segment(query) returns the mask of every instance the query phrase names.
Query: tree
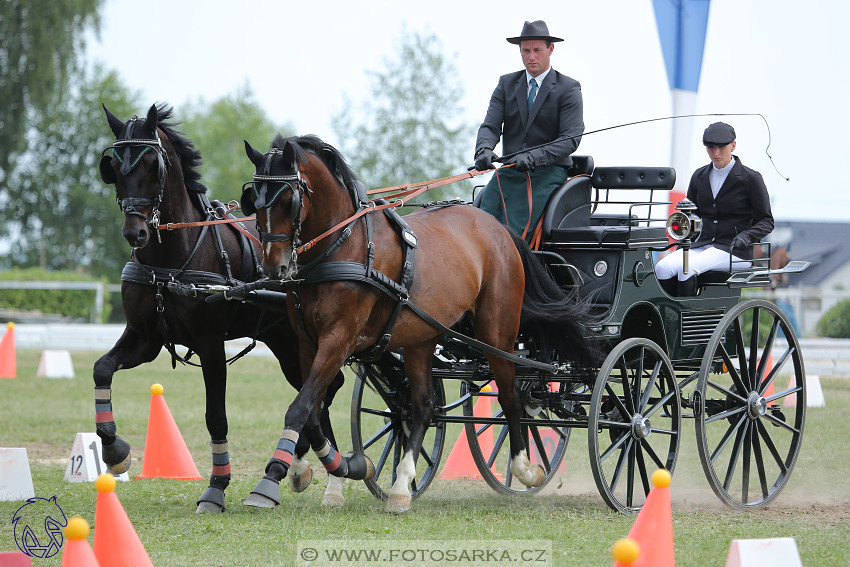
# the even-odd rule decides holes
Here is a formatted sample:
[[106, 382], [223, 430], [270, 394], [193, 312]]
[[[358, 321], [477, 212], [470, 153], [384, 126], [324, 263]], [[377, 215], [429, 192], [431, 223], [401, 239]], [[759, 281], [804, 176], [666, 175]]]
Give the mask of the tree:
[[90, 27], [97, 31], [100, 25], [99, 12], [103, 0], [0, 0], [0, 183], [4, 183], [11, 164], [15, 163], [17, 154], [26, 149], [26, 134], [28, 125], [41, 113], [46, 111], [61, 101], [65, 94], [71, 73], [79, 69], [80, 65], [77, 55], [85, 50], [84, 32]]
[[[361, 108], [362, 121], [355, 122], [347, 100], [346, 108], [333, 117], [332, 126], [340, 141], [340, 150], [369, 188], [378, 188], [444, 177], [462, 172], [468, 163], [474, 131], [460, 120], [461, 110], [458, 101], [463, 97], [463, 89], [459, 81], [454, 80], [458, 73], [436, 48], [442, 43], [432, 34], [406, 34], [403, 29], [401, 42], [397, 49], [398, 59], [383, 61], [384, 72], [372, 74], [371, 95]], [[456, 184], [428, 192], [419, 199], [428, 201], [469, 192]]]
[[0, 236], [12, 240], [10, 253], [2, 263], [11, 266], [36, 266], [52, 270], [76, 270], [117, 281], [128, 256], [128, 247], [121, 235], [122, 218], [115, 202], [114, 188], [103, 183], [99, 176], [98, 165], [102, 150], [113, 143], [114, 137], [107, 124], [101, 104], [105, 103], [117, 116], [128, 117], [143, 108], [137, 101], [140, 95], [129, 92], [115, 72], [96, 67], [77, 75], [77, 81], [61, 101], [42, 112], [25, 137], [29, 150], [20, 156], [6, 180], [4, 193], [0, 197]]
[[293, 129], [291, 125], [276, 128], [260, 105], [255, 100], [249, 86], [245, 85], [232, 94], [208, 103], [201, 101], [187, 105], [183, 111], [183, 131], [201, 152], [203, 163], [201, 168], [202, 180], [209, 190], [212, 197], [222, 201], [239, 200], [242, 184], [250, 179], [254, 168], [245, 155], [243, 140], [248, 140], [254, 145], [267, 146], [277, 132], [289, 136]]
[[839, 338], [850, 338], [850, 299], [839, 302], [826, 312], [817, 323], [816, 330], [817, 335], [822, 337]]

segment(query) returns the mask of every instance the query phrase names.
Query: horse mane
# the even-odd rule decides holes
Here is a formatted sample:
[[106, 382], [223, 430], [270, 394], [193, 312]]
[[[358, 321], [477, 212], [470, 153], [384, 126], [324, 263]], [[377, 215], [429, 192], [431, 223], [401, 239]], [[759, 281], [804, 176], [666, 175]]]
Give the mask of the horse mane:
[[278, 133], [270, 144], [272, 148], [282, 149], [288, 141], [293, 147], [297, 159], [306, 159], [306, 151], [318, 157], [324, 164], [342, 183], [345, 187], [352, 191], [357, 177], [338, 150], [315, 135], [284, 137]]
[[170, 121], [173, 116], [173, 108], [165, 103], [157, 103], [158, 126], [167, 136], [179, 159], [186, 188], [190, 195], [207, 193], [207, 187], [200, 182], [201, 176], [199, 169], [202, 162], [201, 153], [195, 146], [183, 133], [176, 129], [183, 122], [175, 121]]

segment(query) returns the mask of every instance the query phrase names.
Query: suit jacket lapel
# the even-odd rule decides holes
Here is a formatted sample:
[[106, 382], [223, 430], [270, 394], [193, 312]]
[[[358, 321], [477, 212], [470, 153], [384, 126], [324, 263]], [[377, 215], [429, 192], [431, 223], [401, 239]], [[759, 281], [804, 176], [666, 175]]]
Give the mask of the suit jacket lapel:
[[525, 74], [523, 71], [519, 76], [515, 85], [515, 95], [514, 95], [524, 129], [527, 130], [529, 119], [528, 121], [527, 98], [527, 90], [528, 86], [525, 78]]
[[[556, 72], [551, 67], [549, 72], [540, 86], [539, 84], [538, 92], [535, 98], [531, 112], [525, 124], [523, 135], [523, 139], [525, 137], [530, 129], [532, 123], [546, 99], [555, 86], [556, 82]], [[527, 109], [527, 94], [525, 100]]]
[[732, 185], [738, 181], [741, 176], [742, 171], [742, 167], [739, 160], [732, 158], [735, 162], [732, 169], [727, 176], [718, 192], [716, 199], [720, 197], [720, 195]]

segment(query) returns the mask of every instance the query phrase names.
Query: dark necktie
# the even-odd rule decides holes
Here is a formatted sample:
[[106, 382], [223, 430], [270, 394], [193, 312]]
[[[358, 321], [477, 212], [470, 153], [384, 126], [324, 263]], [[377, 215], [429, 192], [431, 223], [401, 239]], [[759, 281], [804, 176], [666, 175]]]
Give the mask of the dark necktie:
[[528, 111], [529, 115], [530, 115], [534, 100], [536, 96], [538, 86], [535, 79], [533, 77], [530, 82], [530, 90], [528, 96]]

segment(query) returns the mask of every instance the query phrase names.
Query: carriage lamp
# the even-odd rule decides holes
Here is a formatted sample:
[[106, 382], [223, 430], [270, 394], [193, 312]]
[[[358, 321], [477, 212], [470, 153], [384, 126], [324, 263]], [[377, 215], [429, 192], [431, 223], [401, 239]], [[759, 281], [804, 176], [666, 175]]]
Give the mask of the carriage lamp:
[[695, 204], [688, 199], [684, 199], [676, 205], [676, 211], [669, 216], [666, 224], [667, 234], [671, 239], [679, 241], [687, 239], [695, 239], [701, 231], [702, 223], [701, 218], [695, 214], [696, 208]]
[[608, 268], [608, 263], [604, 260], [599, 260], [595, 262], [593, 268], [593, 272], [595, 276], [600, 277], [604, 276], [607, 272]]

